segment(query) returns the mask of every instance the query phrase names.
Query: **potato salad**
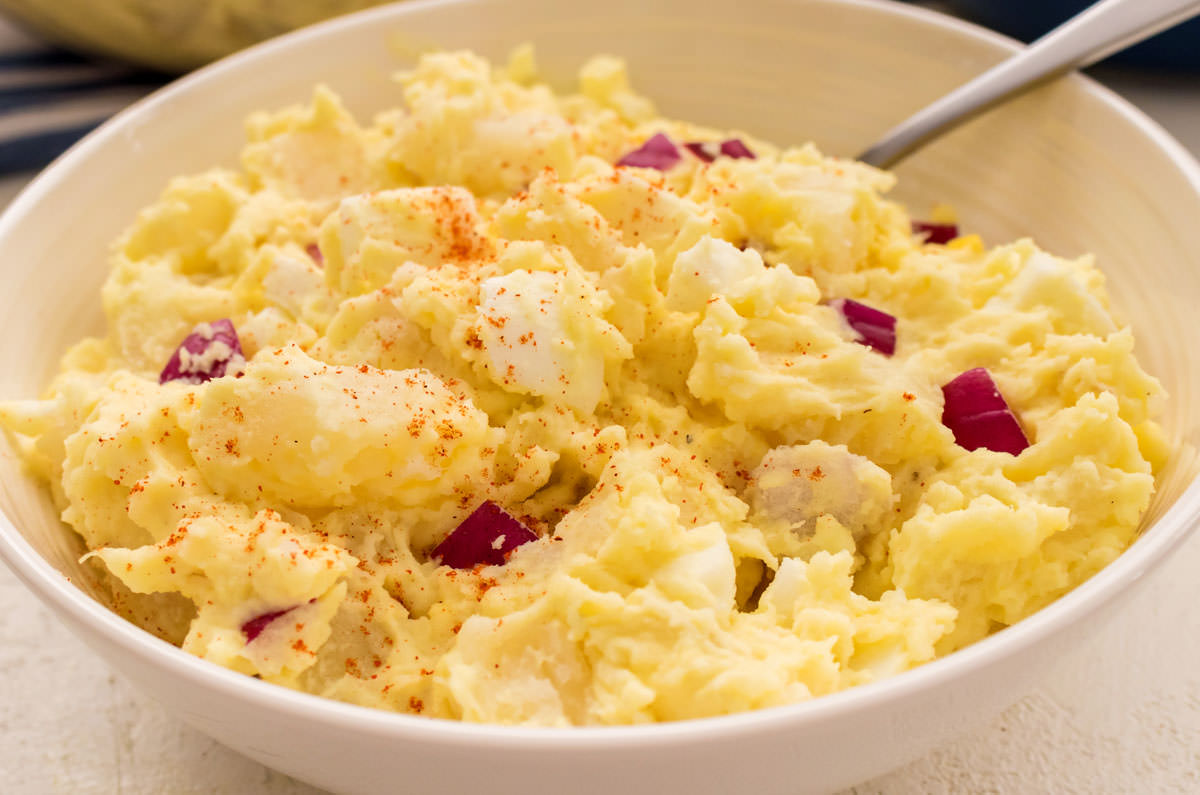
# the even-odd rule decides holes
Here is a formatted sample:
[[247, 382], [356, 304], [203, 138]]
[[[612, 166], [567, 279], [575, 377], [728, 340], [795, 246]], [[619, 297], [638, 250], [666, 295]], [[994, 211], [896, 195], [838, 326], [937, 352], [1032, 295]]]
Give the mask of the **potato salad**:
[[1156, 416], [1164, 391], [1134, 358], [1134, 335], [1111, 313], [1102, 275], [1090, 257], [1061, 259], [1026, 239], [989, 248], [941, 209], [919, 221], [885, 196], [895, 177], [860, 163], [660, 117], [614, 57], [594, 57], [581, 69], [577, 93], [558, 95], [540, 81], [528, 47], [499, 68], [468, 52], [432, 52], [399, 77], [393, 110], [356, 120], [330, 89], [317, 86], [308, 104], [252, 115], [239, 165], [175, 178], [116, 241], [101, 296], [108, 327], [71, 348], [42, 397], [0, 403], [0, 418], [111, 588], [113, 608], [197, 657], [285, 687], [384, 710], [477, 722], [554, 726], [668, 722], [800, 702], [899, 673], [975, 642], [1041, 609], [1113, 561], [1135, 538], [1168, 449]]

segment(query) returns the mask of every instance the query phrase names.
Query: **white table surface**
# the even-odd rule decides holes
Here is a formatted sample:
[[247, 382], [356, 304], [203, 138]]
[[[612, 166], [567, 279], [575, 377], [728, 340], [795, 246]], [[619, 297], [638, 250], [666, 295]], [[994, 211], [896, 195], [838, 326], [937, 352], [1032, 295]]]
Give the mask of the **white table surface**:
[[[1097, 635], [1062, 661], [1050, 678], [984, 728], [890, 774], [854, 788], [856, 795], [936, 795], [940, 793], [1200, 793], [1200, 537], [1198, 533], [1156, 574], [1139, 596]], [[118, 793], [138, 795], [165, 793], [255, 793], [289, 795], [316, 793], [314, 789], [242, 757], [182, 724], [115, 674], [61, 626], [6, 568], [0, 565], [0, 771], [4, 776], [3, 793]], [[1193, 151], [1200, 154], [1200, 78], [1170, 78], [1103, 69], [1096, 75], [1161, 122]], [[27, 180], [22, 177], [0, 180], [0, 207], [7, 202]]]

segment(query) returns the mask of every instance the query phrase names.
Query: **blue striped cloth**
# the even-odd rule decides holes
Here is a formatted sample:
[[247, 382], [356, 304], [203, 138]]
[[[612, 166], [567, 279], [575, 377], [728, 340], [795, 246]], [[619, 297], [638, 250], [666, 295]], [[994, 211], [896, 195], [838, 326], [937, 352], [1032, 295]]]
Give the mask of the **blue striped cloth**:
[[0, 175], [38, 170], [108, 117], [161, 85], [167, 78], [162, 75], [108, 62], [91, 59], [53, 48], [17, 31], [0, 19]]

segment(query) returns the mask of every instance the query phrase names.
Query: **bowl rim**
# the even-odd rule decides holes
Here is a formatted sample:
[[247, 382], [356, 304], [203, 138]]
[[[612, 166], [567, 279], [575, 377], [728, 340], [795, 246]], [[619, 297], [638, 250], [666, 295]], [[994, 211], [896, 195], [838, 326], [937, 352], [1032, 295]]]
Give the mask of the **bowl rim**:
[[[60, 615], [89, 628], [147, 665], [163, 669], [194, 686], [214, 690], [258, 708], [351, 731], [464, 748], [482, 744], [502, 750], [604, 752], [651, 746], [663, 747], [806, 726], [911, 698], [929, 689], [1001, 663], [1103, 607], [1120, 592], [1133, 586], [1185, 540], [1200, 520], [1200, 474], [1156, 522], [1143, 529], [1136, 541], [1110, 564], [1066, 595], [1021, 621], [967, 647], [891, 677], [806, 701], [727, 715], [652, 724], [557, 728], [483, 724], [418, 716], [355, 705], [289, 689], [240, 674], [186, 652], [131, 624], [86, 594], [36, 552], [5, 512], [0, 511], [0, 557], [26, 586]], [[434, 6], [495, 4], [504, 0], [410, 0], [344, 15], [262, 42], [181, 77], [125, 108], [80, 140], [36, 176], [12, 201], [0, 217], [0, 241], [15, 231], [25, 214], [105, 142], [193, 86], [234, 75], [261, 59], [329, 35], [357, 28], [398, 27], [406, 16]], [[1200, 197], [1200, 164], [1172, 135], [1132, 104], [1086, 75], [1074, 73], [1064, 77], [1130, 123], [1170, 159]], [[1023, 46], [1014, 39], [932, 10], [884, 0], [808, 0], [814, 3], [845, 6], [942, 29], [1000, 52], [1013, 52]]]

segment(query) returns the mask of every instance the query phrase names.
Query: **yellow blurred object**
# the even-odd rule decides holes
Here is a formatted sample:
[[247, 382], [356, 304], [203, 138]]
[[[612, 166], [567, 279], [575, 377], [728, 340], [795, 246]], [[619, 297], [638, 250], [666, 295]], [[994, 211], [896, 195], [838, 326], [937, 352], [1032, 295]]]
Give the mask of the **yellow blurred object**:
[[0, 0], [0, 13], [37, 34], [64, 47], [110, 57], [173, 73], [186, 71], [271, 37], [338, 15], [384, 3], [380, 0], [158, 0]]

